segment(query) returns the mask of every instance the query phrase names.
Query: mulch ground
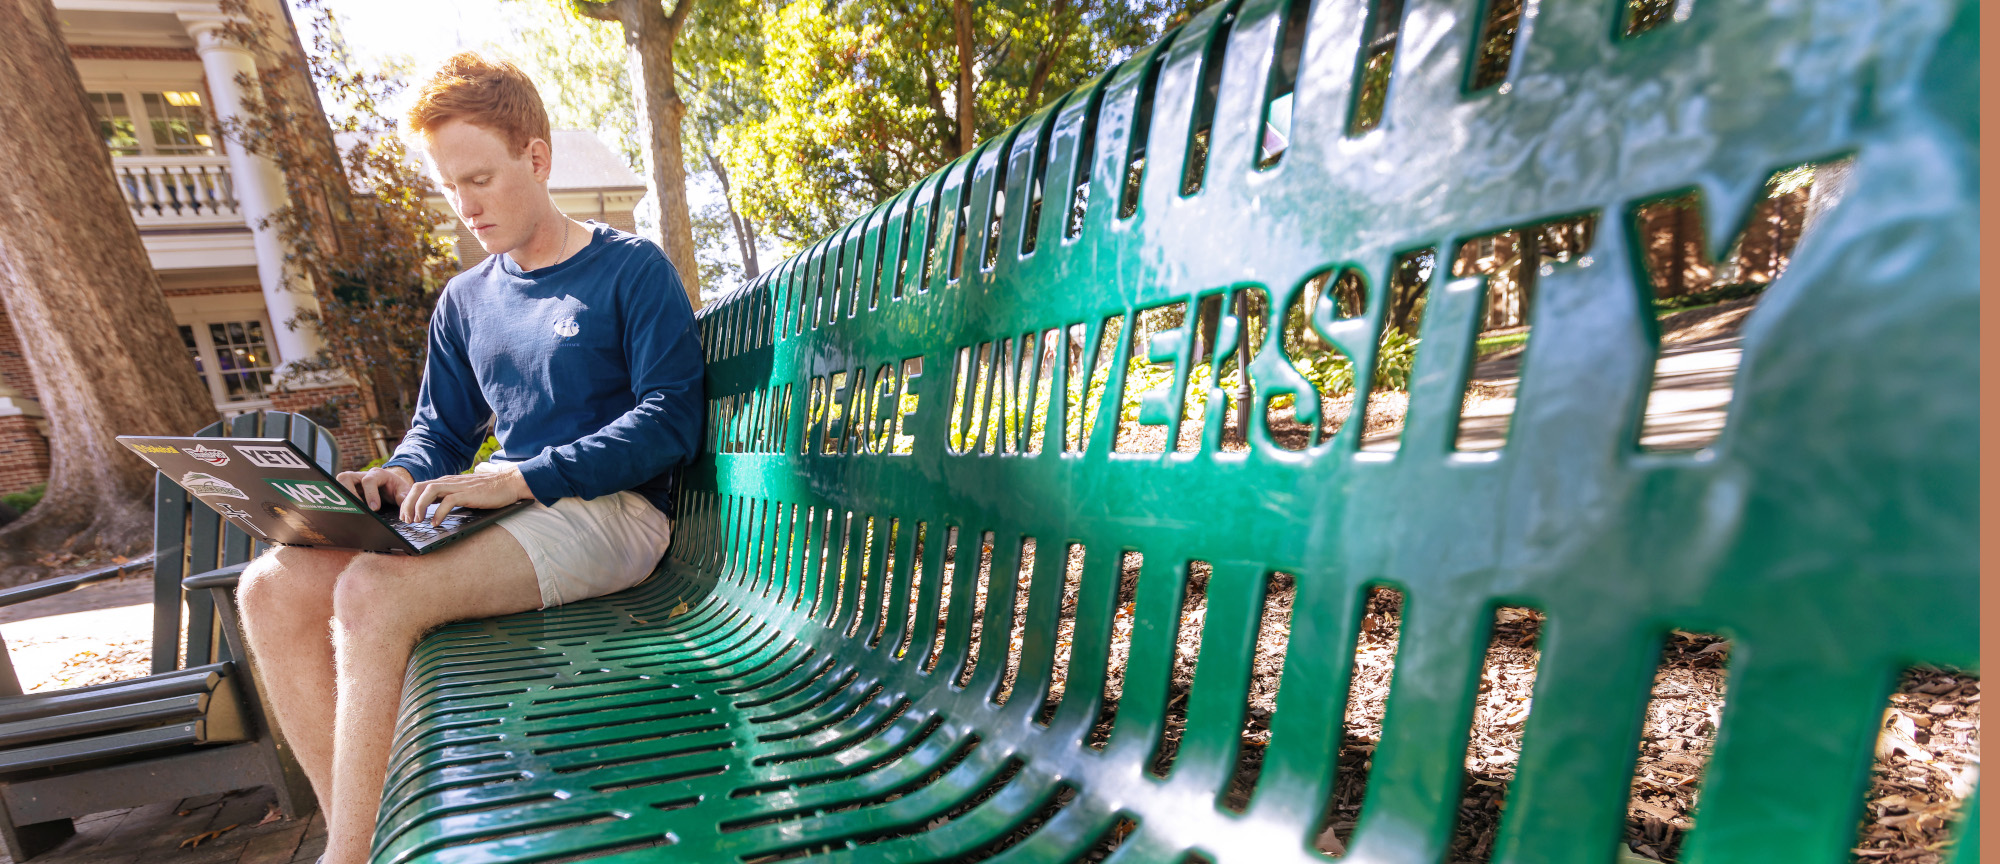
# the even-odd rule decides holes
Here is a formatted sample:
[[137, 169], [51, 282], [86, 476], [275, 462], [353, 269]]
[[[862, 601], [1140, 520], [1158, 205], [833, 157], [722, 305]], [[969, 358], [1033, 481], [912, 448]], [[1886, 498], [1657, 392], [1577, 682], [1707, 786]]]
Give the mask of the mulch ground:
[[[1977, 782], [1979, 679], [1934, 668], [1906, 673], [1885, 715], [1883, 736], [1855, 852], [1858, 860], [1936, 864], [1948, 857], [1960, 805]], [[1633, 858], [1678, 861], [1684, 839], [1697, 823], [1700, 787], [1727, 699], [1728, 640], [1712, 635], [1675, 630], [1664, 644], [1644, 724], [1628, 806], [1625, 848]], [[1543, 615], [1532, 608], [1497, 609], [1468, 740], [1460, 805], [1448, 861], [1475, 864], [1489, 860], [1521, 751], [1523, 732], [1532, 707]], [[1357, 642], [1335, 787], [1315, 844], [1331, 856], [1343, 854], [1359, 818], [1395, 667], [1403, 599], [1394, 589], [1376, 588], [1367, 597]], [[1247, 805], [1261, 771], [1285, 655], [1296, 588], [1291, 575], [1270, 575], [1252, 673], [1238, 768], [1224, 797], [1223, 806], [1240, 811]], [[1206, 605], [1209, 564], [1191, 561], [1168, 693], [1169, 711], [1151, 769], [1162, 777], [1170, 770], [1184, 733]], [[1104, 701], [1086, 742], [1102, 748], [1119, 717], [1142, 555], [1122, 553]], [[1076, 608], [1085, 549], [1070, 547], [1066, 563], [1051, 690], [1037, 717], [1047, 723], [1067, 690]], [[950, 581], [971, 578], [974, 597], [973, 644], [978, 644], [994, 553], [992, 538], [981, 537], [978, 567]], [[973, 663], [1004, 662], [1002, 693], [1011, 693], [1018, 670], [1023, 620], [1016, 614], [1005, 658], [975, 658]], [[993, 847], [995, 852], [1023, 839], [1070, 799], [1073, 792], [1062, 791], [1040, 812]], [[1133, 827], [1120, 823], [1081, 861], [1103, 861]], [[966, 811], [1004, 786], [1008, 773], [954, 811]], [[1017, 585], [1016, 610], [1026, 610], [1027, 579]], [[1032, 545], [1023, 556], [1022, 575], [1030, 574], [1037, 551]]]

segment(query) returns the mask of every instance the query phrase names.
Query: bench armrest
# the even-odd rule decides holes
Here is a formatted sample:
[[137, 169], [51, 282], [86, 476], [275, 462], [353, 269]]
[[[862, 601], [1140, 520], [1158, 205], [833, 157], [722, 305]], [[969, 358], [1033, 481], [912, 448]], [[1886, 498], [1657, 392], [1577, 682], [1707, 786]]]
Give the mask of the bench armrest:
[[249, 565], [245, 562], [208, 571], [182, 579], [183, 588], [189, 591], [196, 591], [208, 589], [233, 589], [237, 584], [242, 573]]
[[0, 591], [0, 607], [4, 607], [66, 593], [86, 585], [124, 576], [133, 571], [150, 567], [154, 561], [154, 555], [148, 554], [139, 558], [120, 564], [84, 572], [49, 578]]

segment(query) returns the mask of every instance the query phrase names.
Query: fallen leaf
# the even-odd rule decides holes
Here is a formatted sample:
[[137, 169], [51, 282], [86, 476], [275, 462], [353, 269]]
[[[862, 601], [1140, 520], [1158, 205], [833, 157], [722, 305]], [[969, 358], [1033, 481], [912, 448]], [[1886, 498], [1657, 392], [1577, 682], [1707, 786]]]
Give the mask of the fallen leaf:
[[670, 618], [679, 616], [685, 614], [689, 611], [689, 606], [683, 601], [678, 603], [670, 611], [668, 617]]
[[1672, 824], [1681, 815], [1671, 810], [1636, 798], [1632, 802], [1633, 807], [1663, 823]]
[[1891, 718], [1883, 732], [1877, 748], [1878, 758], [1885, 758], [1899, 751], [1914, 760], [1928, 763], [1934, 758], [1929, 751], [1917, 744], [1914, 739], [1916, 728], [1914, 721], [1899, 709], [1890, 710]]
[[1345, 854], [1345, 846], [1338, 837], [1334, 828], [1329, 827], [1318, 836], [1315, 841], [1315, 846], [1320, 852], [1336, 856]]
[[223, 828], [201, 833], [185, 839], [179, 844], [179, 848], [197, 848], [203, 842], [214, 839], [238, 827], [237, 825], [233, 824]]
[[281, 810], [277, 804], [273, 803], [269, 807], [266, 814], [257, 822], [251, 827], [258, 827], [278, 821], [284, 818]]

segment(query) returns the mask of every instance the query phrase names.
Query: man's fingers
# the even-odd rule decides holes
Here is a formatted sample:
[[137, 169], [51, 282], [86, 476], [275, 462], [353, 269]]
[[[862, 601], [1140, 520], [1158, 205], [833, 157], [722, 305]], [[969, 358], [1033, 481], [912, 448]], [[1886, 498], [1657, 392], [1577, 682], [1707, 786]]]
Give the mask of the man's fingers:
[[415, 483], [402, 500], [399, 515], [402, 522], [416, 522], [421, 511], [421, 500], [428, 490], [428, 482]]
[[454, 493], [441, 496], [438, 500], [438, 505], [430, 520], [432, 527], [440, 527], [443, 520], [456, 505], [455, 501], [461, 493]]
[[352, 494], [361, 494], [357, 486], [357, 481], [364, 478], [367, 475], [354, 472], [341, 472], [336, 475], [336, 481], [340, 483]]
[[380, 510], [380, 501], [378, 492], [379, 482], [374, 478], [364, 476], [359, 484], [360, 489], [356, 490], [354, 484], [349, 484], [349, 492], [357, 492], [364, 500], [370, 510]]

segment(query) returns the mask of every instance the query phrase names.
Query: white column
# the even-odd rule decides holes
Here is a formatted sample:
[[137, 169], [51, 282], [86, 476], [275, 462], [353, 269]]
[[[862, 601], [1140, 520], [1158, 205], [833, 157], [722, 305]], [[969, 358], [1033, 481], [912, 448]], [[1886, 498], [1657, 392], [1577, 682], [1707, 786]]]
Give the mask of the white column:
[[[322, 344], [312, 329], [286, 326], [300, 311], [317, 309], [316, 299], [308, 292], [289, 289], [285, 284], [285, 246], [275, 227], [260, 224], [287, 203], [283, 176], [271, 160], [248, 153], [234, 135], [219, 135], [230, 164], [234, 188], [241, 212], [252, 231], [259, 278], [280, 363], [277, 378], [286, 376], [282, 367], [317, 354]], [[255, 84], [257, 73], [254, 56], [248, 48], [228, 36], [223, 28], [228, 19], [221, 15], [182, 12], [177, 15], [194, 41], [205, 71], [215, 114], [225, 123], [242, 115], [246, 96], [238, 80], [240, 74]]]

